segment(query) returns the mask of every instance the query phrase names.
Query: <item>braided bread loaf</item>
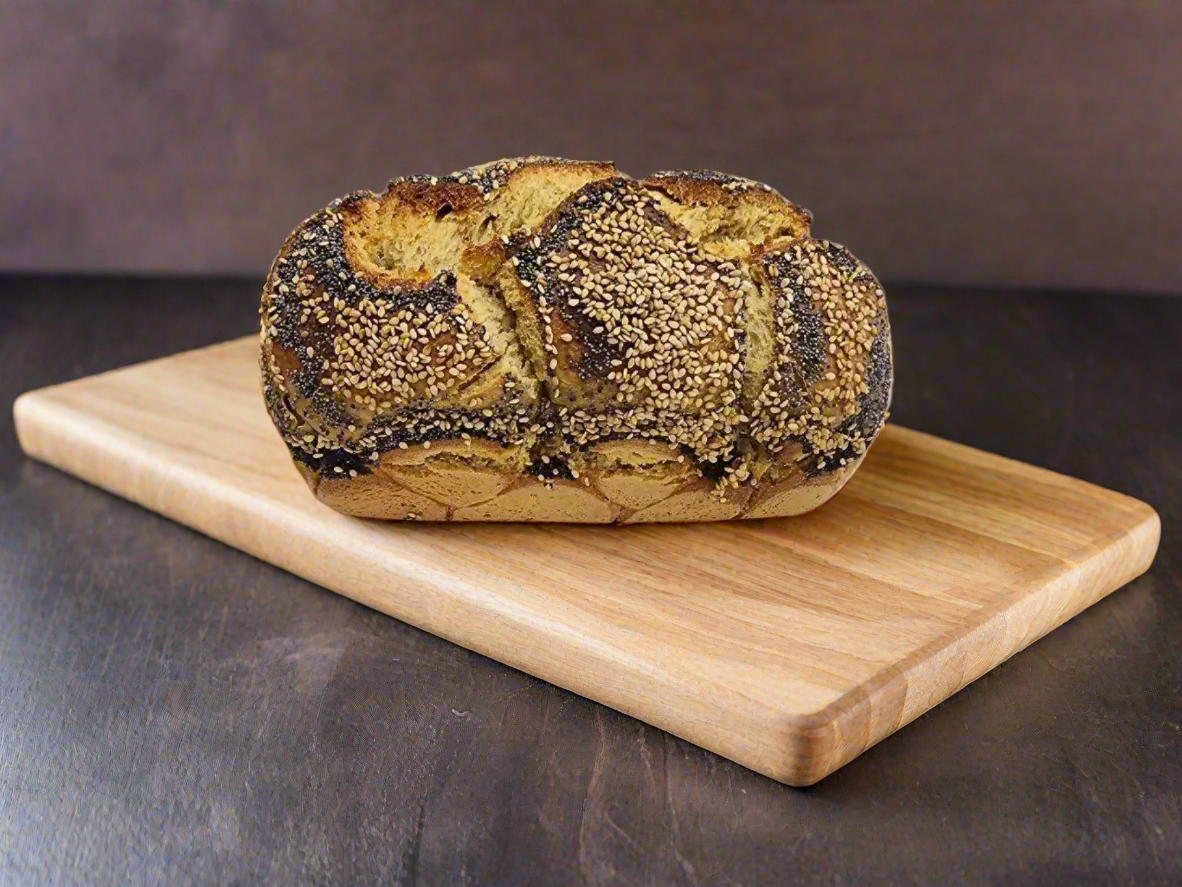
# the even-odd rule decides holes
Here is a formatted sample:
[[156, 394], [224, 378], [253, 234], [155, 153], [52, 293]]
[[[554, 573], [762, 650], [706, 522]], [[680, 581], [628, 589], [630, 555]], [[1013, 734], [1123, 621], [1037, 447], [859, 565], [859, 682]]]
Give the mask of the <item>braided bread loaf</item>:
[[606, 163], [531, 157], [493, 162], [441, 178], [417, 176], [394, 180], [384, 194], [353, 192], [310, 218], [289, 235], [270, 271], [263, 294], [261, 369], [266, 406], [301, 472], [319, 499], [347, 514], [385, 519], [607, 522], [686, 521], [795, 515], [821, 505], [847, 482], [885, 421], [892, 385], [891, 347], [884, 293], [868, 269], [841, 246], [809, 237], [810, 214], [760, 183], [707, 171], [663, 172], [635, 181]]

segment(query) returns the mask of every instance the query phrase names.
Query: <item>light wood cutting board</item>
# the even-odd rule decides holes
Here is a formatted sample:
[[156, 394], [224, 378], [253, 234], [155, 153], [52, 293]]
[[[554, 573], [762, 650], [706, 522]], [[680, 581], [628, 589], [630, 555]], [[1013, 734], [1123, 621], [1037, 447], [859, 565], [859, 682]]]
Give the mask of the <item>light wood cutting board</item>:
[[798, 786], [813, 783], [1149, 567], [1157, 548], [1161, 523], [1149, 505], [1091, 484], [890, 425], [845, 490], [827, 506], [800, 518], [691, 525], [605, 526], [381, 523], [345, 518], [317, 502], [300, 479], [262, 406], [253, 337], [26, 394], [14, 406], [18, 433], [26, 453], [371, 607], [674, 733], [776, 779]]

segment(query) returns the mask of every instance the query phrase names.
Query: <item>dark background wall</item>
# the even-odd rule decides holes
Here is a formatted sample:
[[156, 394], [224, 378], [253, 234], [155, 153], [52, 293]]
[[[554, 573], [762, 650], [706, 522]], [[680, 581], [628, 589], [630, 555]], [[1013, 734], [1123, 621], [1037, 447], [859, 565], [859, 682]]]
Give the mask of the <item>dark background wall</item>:
[[887, 279], [1182, 291], [1182, 4], [1010, 0], [992, 3], [880, 2], [461, 2], [397, 3], [0, 0], [0, 268], [261, 273], [288, 230], [330, 198], [358, 187], [380, 188], [392, 174], [449, 170], [495, 157], [531, 152], [611, 159], [633, 174], [675, 167], [713, 167], [767, 181], [815, 212], [817, 233], [845, 242]]

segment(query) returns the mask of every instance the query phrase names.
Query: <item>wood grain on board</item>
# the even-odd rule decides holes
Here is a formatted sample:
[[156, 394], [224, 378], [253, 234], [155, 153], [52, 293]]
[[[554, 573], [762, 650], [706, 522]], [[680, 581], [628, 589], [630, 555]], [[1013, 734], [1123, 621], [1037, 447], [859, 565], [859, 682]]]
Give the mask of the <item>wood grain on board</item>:
[[1161, 534], [1157, 514], [1142, 502], [1094, 485], [895, 426], [888, 426], [854, 479], [834, 501], [803, 518], [623, 528], [567, 525], [380, 523], [347, 518], [316, 502], [298, 475], [262, 406], [252, 337], [29, 393], [14, 406], [18, 432], [26, 453], [378, 610], [662, 728], [774, 778], [797, 786], [815, 782], [1092, 603], [1148, 569]]

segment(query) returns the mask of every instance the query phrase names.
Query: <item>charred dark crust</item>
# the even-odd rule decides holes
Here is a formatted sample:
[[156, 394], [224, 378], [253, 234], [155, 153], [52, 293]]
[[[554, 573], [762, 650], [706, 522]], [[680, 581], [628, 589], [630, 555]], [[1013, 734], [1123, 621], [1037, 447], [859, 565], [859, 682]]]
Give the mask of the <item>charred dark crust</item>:
[[824, 371], [826, 363], [826, 343], [820, 313], [802, 291], [793, 305], [797, 327], [792, 343], [797, 365], [798, 374], [792, 383], [792, 388], [798, 390], [817, 382]]
[[511, 240], [510, 251], [518, 280], [529, 293], [535, 309], [541, 311], [540, 298], [544, 289], [549, 299], [549, 308], [556, 309], [561, 320], [581, 346], [581, 359], [567, 364], [587, 383], [606, 384], [611, 361], [620, 357], [620, 349], [609, 342], [605, 331], [595, 332], [596, 324], [580, 312], [572, 309], [569, 303], [574, 295], [571, 284], [562, 280], [546, 282], [541, 265], [546, 257], [565, 248], [568, 239], [590, 214], [603, 206], [608, 196], [619, 194], [634, 187], [633, 181], [622, 178], [611, 178], [590, 183], [562, 203], [542, 224], [536, 233], [520, 233]]
[[856, 418], [860, 431], [864, 437], [871, 439], [880, 431], [884, 424], [889, 410], [892, 392], [893, 374], [891, 346], [888, 321], [884, 310], [879, 325], [879, 332], [873, 344], [868, 365], [867, 380], [869, 391], [861, 397]]
[[426, 214], [434, 214], [438, 219], [453, 211], [464, 211], [482, 203], [485, 195], [477, 186], [450, 179], [423, 180], [422, 176], [391, 181], [387, 189], [386, 199], [394, 199], [416, 211]]

